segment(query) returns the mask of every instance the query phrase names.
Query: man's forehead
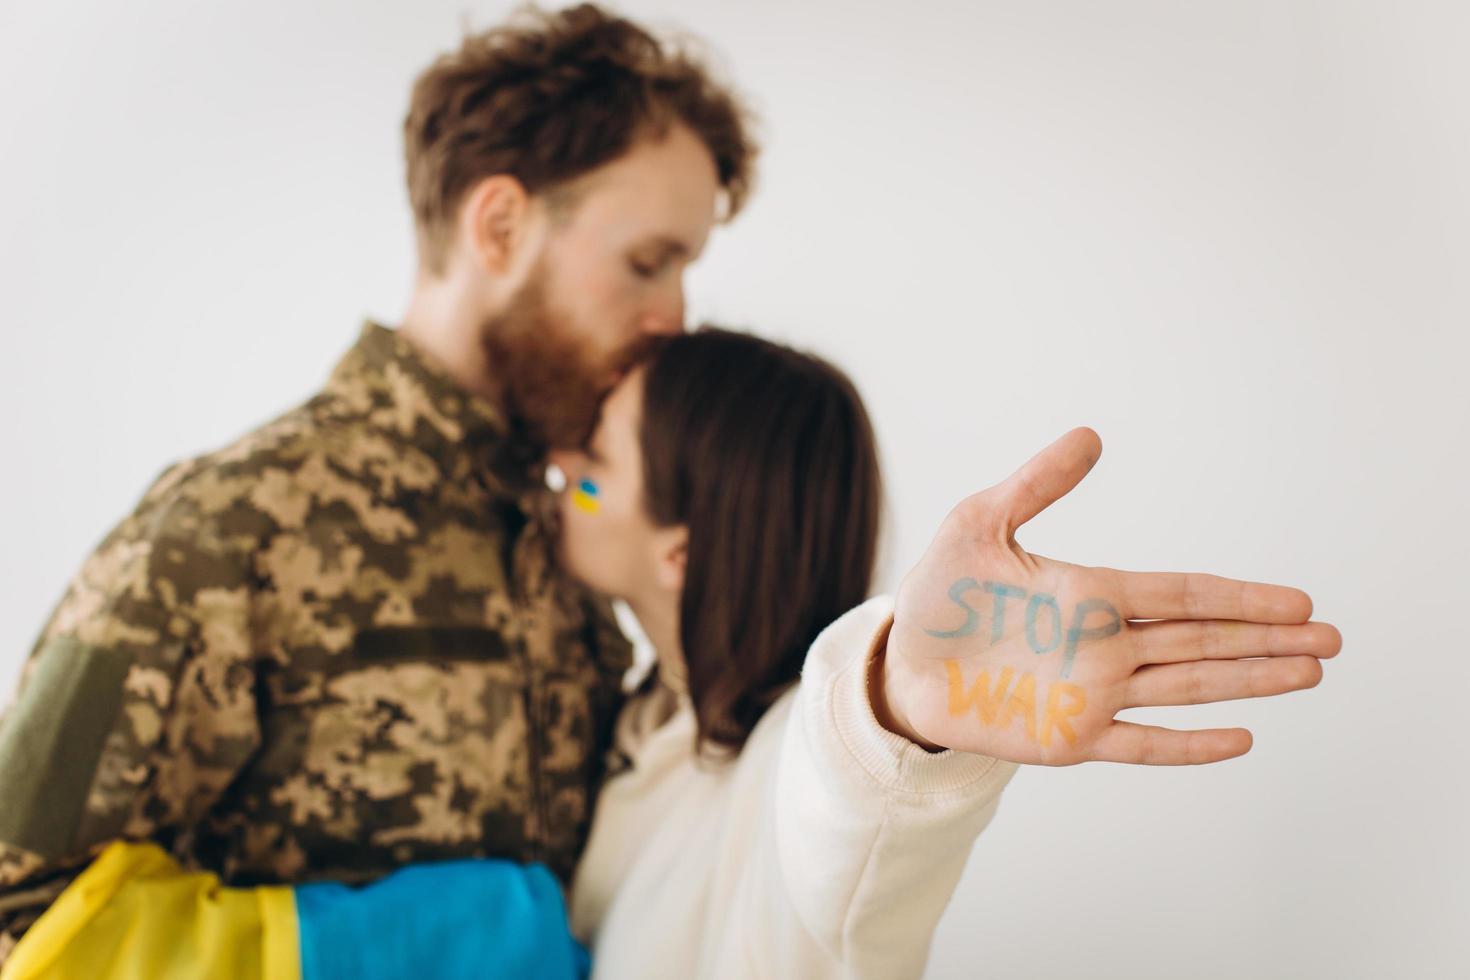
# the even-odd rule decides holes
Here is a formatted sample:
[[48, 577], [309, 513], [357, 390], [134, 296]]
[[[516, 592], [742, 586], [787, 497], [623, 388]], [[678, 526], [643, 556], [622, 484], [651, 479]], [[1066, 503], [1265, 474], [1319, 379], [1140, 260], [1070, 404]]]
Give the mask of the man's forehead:
[[583, 233], [603, 240], [612, 246], [645, 249], [675, 257], [693, 257], [701, 252], [715, 220], [714, 204], [704, 207], [690, 206], [659, 199], [656, 194], [647, 196], [624, 194], [602, 196], [590, 195], [582, 202], [573, 220], [574, 234]]
[[659, 145], [645, 140], [622, 157], [582, 178], [573, 191], [577, 199], [574, 223], [595, 224], [624, 238], [648, 239], [651, 246], [672, 245], [692, 254], [699, 251], [715, 219], [720, 188], [712, 159], [701, 143], [681, 144], [672, 136]]

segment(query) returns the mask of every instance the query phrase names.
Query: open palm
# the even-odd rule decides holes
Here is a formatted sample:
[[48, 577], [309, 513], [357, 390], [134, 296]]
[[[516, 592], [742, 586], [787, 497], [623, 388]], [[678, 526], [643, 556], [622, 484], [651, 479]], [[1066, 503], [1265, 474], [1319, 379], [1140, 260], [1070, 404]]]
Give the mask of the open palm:
[[888, 700], [913, 733], [933, 744], [1023, 763], [1065, 765], [1094, 760], [1155, 764], [1208, 764], [1248, 752], [1252, 736], [1243, 729], [1179, 731], [1117, 721], [1114, 715], [1128, 707], [1189, 704], [1275, 695], [1316, 685], [1322, 675], [1320, 661], [1341, 649], [1339, 632], [1329, 624], [1310, 622], [1311, 598], [1296, 589], [1195, 574], [1130, 572], [1074, 565], [1029, 554], [1014, 539], [1017, 529], [1079, 484], [1102, 452], [1097, 433], [1081, 427], [1067, 433], [1002, 483], [961, 502], [947, 517], [924, 557], [902, 582], [884, 662]]

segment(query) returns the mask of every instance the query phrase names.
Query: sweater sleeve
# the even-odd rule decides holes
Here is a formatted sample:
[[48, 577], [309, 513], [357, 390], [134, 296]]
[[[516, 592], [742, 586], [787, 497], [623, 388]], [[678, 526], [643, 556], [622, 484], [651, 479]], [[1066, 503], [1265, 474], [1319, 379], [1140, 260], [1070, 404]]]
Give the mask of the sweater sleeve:
[[786, 893], [784, 905], [844, 977], [917, 977], [922, 973], [935, 927], [952, 894], [976, 838], [993, 817], [1002, 789], [1017, 768], [1014, 763], [952, 751], [930, 753], [878, 725], [868, 697], [867, 665], [892, 624], [893, 598], [879, 596], [845, 615], [825, 631], [811, 648], [781, 742], [765, 818], [774, 852], [773, 885]]

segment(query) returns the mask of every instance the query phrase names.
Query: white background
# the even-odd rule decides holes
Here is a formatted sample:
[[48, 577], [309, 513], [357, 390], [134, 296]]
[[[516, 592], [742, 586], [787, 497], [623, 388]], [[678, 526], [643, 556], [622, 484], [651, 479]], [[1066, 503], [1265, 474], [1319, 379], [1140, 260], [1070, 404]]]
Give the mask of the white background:
[[[1105, 457], [1085, 484], [1021, 535], [1031, 550], [1072, 561], [1141, 569], [1196, 570], [1302, 586], [1347, 640], [1320, 688], [1270, 701], [1138, 713], [1182, 725], [1246, 724], [1257, 737], [1248, 757], [1195, 771], [1097, 765], [1020, 773], [975, 853], [935, 942], [928, 977], [1463, 977], [1470, 906], [1467, 793], [1467, 618], [1470, 266], [1470, 15], [1462, 3], [1263, 2], [821, 3], [628, 3], [626, 12], [703, 35], [763, 116], [762, 184], [746, 216], [717, 234], [691, 280], [692, 314], [780, 336], [829, 354], [855, 374], [879, 426], [890, 489], [890, 534], [881, 587], [892, 588], [954, 500], [997, 480], [1068, 427], [1089, 423], [1104, 436]], [[399, 128], [412, 76], [437, 52], [504, 13], [495, 3], [0, 3], [0, 420], [0, 543], [0, 679], [8, 691], [38, 627], [81, 559], [167, 462], [226, 442], [312, 392], [368, 314], [396, 323], [411, 280], [410, 218], [401, 187]]]

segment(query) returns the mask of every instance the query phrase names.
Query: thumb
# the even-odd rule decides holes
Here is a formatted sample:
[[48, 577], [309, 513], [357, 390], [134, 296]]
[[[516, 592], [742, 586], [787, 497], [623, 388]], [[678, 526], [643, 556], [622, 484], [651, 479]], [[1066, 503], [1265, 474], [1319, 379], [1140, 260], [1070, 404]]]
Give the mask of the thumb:
[[1101, 439], [1092, 428], [1083, 426], [1071, 430], [1035, 455], [1007, 479], [981, 494], [986, 511], [999, 516], [1005, 523], [1010, 534], [1076, 487], [1094, 466], [1102, 453]]

